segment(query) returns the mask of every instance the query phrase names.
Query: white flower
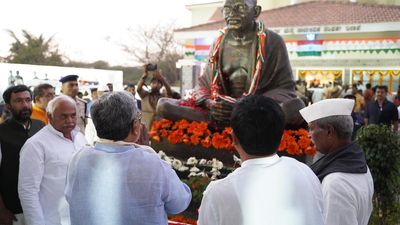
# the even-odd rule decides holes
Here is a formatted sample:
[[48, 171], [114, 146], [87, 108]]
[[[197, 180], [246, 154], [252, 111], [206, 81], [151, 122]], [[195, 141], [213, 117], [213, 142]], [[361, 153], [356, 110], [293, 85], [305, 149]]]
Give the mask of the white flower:
[[188, 159], [186, 163], [188, 165], [196, 165], [198, 161], [195, 157], [192, 157], [188, 158]]
[[199, 161], [199, 165], [204, 165], [208, 162], [207, 161], [206, 159], [202, 159]]
[[233, 158], [234, 162], [239, 164], [240, 166], [241, 164], [242, 163], [240, 158], [239, 158], [235, 155], [233, 155]]
[[197, 176], [197, 173], [195, 172], [190, 172], [190, 175], [189, 173], [188, 177], [192, 177]]
[[178, 171], [183, 172], [188, 170], [189, 168], [185, 166], [181, 166], [178, 170]]
[[165, 156], [163, 160], [169, 164], [170, 165], [172, 165], [172, 159], [170, 157], [166, 156]]
[[218, 172], [219, 172], [218, 168], [214, 167], [213, 167], [211, 171], [210, 170], [211, 173]]
[[217, 176], [219, 175], [214, 174], [211, 176], [211, 180], [217, 180]]
[[161, 159], [162, 159], [166, 156], [165, 152], [161, 151], [159, 151], [158, 154]]
[[182, 163], [180, 160], [174, 159], [172, 162], [172, 167], [177, 170], [179, 170], [180, 166], [181, 168], [183, 164]]
[[217, 160], [214, 158], [213, 157], [212, 164], [213, 169], [214, 168], [218, 168], [219, 170], [223, 168], [223, 163], [222, 162]]
[[200, 170], [200, 169], [194, 166], [194, 168], [193, 166], [190, 170], [190, 172], [199, 172]]
[[198, 173], [197, 172], [197, 176], [208, 177], [207, 173], [203, 171]]

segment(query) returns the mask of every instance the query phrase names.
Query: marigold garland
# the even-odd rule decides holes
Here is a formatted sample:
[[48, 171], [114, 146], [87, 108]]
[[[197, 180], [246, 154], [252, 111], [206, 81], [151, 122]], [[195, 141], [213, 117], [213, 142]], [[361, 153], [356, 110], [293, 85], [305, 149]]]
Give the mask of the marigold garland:
[[173, 216], [169, 217], [169, 220], [172, 221], [174, 221], [167, 224], [172, 225], [176, 224], [177, 223], [173, 223], [173, 222], [177, 222], [185, 224], [196, 225], [197, 223], [197, 221], [193, 219], [191, 219], [181, 215], [176, 215], [178, 216]]
[[[189, 145], [200, 145], [206, 148], [212, 147], [216, 149], [222, 149], [230, 151], [234, 150], [231, 136], [232, 132], [232, 128], [228, 127], [221, 132], [211, 132], [206, 122], [198, 122], [196, 121], [190, 122], [186, 120], [181, 120], [174, 122], [164, 119], [153, 122], [149, 135], [153, 141], [160, 142], [161, 138], [165, 138], [172, 144], [183, 143]], [[308, 132], [304, 129], [297, 130], [285, 130], [278, 150], [280, 152], [285, 151], [290, 155], [315, 155], [316, 151], [315, 147], [310, 138]]]
[[200, 145], [206, 148], [214, 147], [216, 149], [223, 149], [227, 150], [232, 151], [234, 150], [231, 138], [232, 128], [226, 128], [221, 132], [212, 132], [208, 127], [208, 123], [204, 122], [195, 122], [197, 121], [189, 122], [186, 120], [181, 120], [174, 122], [164, 119], [158, 121], [154, 121], [151, 128], [149, 134], [153, 141], [160, 142], [162, 137], [166, 138], [171, 144], [175, 144], [182, 143], [190, 145]]
[[304, 154], [313, 156], [314, 154], [315, 156], [316, 151], [315, 147], [310, 138], [308, 132], [304, 129], [301, 129], [297, 130], [285, 130], [281, 140], [281, 142], [278, 148], [278, 151], [283, 152], [281, 151], [285, 151], [290, 155], [302, 155]]

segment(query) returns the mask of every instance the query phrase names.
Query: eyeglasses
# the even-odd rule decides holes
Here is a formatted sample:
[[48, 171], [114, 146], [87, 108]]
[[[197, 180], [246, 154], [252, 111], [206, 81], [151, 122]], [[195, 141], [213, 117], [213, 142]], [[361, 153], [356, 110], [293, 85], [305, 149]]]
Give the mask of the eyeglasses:
[[136, 121], [141, 122], [142, 117], [142, 113], [140, 112], [139, 112], [136, 117], [135, 120]]
[[244, 13], [246, 12], [248, 7], [246, 6], [248, 5], [242, 4], [238, 4], [236, 5], [232, 5], [234, 6], [227, 5], [222, 8], [222, 12], [225, 14], [229, 14], [233, 12], [234, 11], [238, 13]]

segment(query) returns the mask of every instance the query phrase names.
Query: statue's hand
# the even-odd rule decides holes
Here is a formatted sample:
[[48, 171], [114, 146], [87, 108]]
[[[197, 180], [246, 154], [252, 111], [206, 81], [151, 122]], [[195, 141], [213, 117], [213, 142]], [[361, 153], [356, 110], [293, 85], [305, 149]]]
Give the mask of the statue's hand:
[[209, 105], [210, 103], [210, 110], [211, 118], [216, 121], [223, 122], [228, 122], [230, 119], [231, 114], [235, 103], [230, 102], [225, 100], [221, 98], [216, 99], [218, 100], [210, 100]]

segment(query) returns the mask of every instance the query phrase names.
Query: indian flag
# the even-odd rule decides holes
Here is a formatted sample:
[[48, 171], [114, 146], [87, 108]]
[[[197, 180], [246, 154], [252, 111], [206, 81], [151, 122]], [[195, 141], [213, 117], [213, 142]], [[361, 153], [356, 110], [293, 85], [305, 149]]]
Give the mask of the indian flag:
[[323, 46], [323, 40], [299, 40], [301, 41], [297, 41], [297, 54], [299, 57], [304, 56], [321, 56], [321, 54]]

